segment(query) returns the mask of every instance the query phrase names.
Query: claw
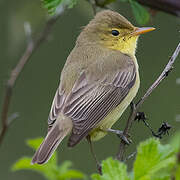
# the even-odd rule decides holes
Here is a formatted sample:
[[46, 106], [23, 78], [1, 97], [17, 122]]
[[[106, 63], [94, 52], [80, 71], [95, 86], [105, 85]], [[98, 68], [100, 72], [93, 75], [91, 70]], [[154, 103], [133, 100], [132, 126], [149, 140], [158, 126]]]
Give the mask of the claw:
[[[124, 136], [123, 131], [118, 130], [108, 129], [109, 132], [113, 132], [114, 133], [120, 138], [128, 145], [133, 142], [132, 141], [131, 139], [127, 139], [131, 136], [128, 134], [129, 135], [125, 135]], [[128, 136], [128, 137], [127, 138], [127, 136]]]
[[117, 134], [117, 136], [123, 140], [128, 146], [132, 141], [129, 139], [124, 135]]

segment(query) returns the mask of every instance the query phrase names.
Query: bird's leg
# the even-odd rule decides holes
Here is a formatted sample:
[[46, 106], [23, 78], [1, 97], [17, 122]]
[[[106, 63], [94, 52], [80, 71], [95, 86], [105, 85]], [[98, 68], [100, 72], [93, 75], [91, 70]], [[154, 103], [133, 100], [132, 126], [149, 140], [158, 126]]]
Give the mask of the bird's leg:
[[108, 132], [111, 132], [115, 134], [120, 138], [127, 144], [129, 145], [131, 142], [132, 141], [128, 139], [123, 133], [123, 131], [111, 129], [107, 129]]
[[90, 150], [96, 163], [97, 168], [100, 174], [102, 174], [102, 169], [101, 165], [98, 160], [94, 151], [94, 150], [90, 136], [89, 135], [86, 137], [88, 142], [90, 146]]

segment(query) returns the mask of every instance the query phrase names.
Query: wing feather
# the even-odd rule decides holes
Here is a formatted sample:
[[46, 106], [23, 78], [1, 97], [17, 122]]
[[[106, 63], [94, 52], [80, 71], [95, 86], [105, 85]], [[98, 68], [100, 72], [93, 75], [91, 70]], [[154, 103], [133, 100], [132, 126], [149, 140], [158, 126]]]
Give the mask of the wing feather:
[[49, 129], [50, 129], [56, 120], [57, 117], [59, 113], [62, 109], [63, 105], [65, 101], [65, 95], [64, 91], [61, 90], [61, 88], [58, 88], [55, 95], [51, 108], [50, 113], [48, 119], [48, 123]]
[[[130, 64], [128, 68], [121, 69], [116, 73], [112, 82], [108, 83], [107, 84], [106, 80], [93, 82], [95, 84], [88, 84], [87, 78], [85, 72], [79, 77], [80, 81], [76, 82], [72, 92], [68, 96], [65, 105], [64, 103], [63, 113], [67, 116], [71, 118], [73, 122], [73, 129], [68, 145], [73, 146], [76, 144], [92, 130], [106, 115], [119, 105], [126, 96], [133, 85], [134, 85], [136, 77], [136, 72], [134, 64]], [[78, 82], [80, 83], [80, 87], [78, 86]]]

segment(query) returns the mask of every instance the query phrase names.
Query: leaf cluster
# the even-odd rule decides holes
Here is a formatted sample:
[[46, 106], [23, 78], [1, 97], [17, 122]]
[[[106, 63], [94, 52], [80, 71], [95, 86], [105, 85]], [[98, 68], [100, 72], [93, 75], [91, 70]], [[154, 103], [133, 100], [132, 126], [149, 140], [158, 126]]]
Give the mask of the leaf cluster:
[[[169, 180], [174, 177], [176, 180], [180, 180], [180, 163], [177, 157], [178, 152], [180, 157], [180, 134], [177, 134], [173, 139], [170, 144], [166, 145], [162, 145], [158, 139], [152, 138], [145, 141], [141, 143], [137, 148], [137, 153], [136, 158], [134, 162], [132, 171], [128, 173], [126, 164], [110, 158], [107, 159], [102, 162], [102, 175], [97, 174], [93, 174], [91, 177], [92, 180]], [[77, 170], [71, 169], [72, 164], [70, 161], [66, 161], [58, 166], [57, 161], [57, 153], [55, 152], [49, 162], [43, 165], [31, 165], [31, 159], [33, 158], [28, 157], [24, 157], [19, 160], [13, 165], [12, 169], [13, 171], [22, 170], [32, 170], [37, 172], [41, 174], [48, 180], [61, 180], [80, 179], [84, 179], [87, 177], [83, 173]], [[42, 141], [42, 138], [38, 138], [36, 139], [28, 140], [27, 143], [28, 146], [35, 150], [37, 149]]]
[[102, 163], [102, 172], [103, 172], [102, 176], [98, 174], [93, 174], [92, 177], [93, 180], [111, 180], [109, 179], [118, 180], [169, 180], [173, 178], [177, 180], [179, 180], [180, 178], [180, 162], [177, 162], [177, 160], [176, 156], [177, 152], [180, 147], [180, 143], [176, 142], [180, 139], [180, 133], [173, 141], [175, 142], [170, 145], [163, 145], [159, 143], [161, 142], [157, 139], [152, 138], [141, 143], [140, 144], [137, 149], [137, 154], [135, 162], [134, 160], [133, 170], [130, 172], [127, 171], [127, 167], [125, 163], [121, 163], [117, 160], [113, 160], [112, 158], [105, 159]]
[[76, 4], [78, 0], [43, 0], [42, 3], [43, 1], [43, 5], [45, 9], [47, 9], [49, 14], [51, 15], [55, 15], [57, 10], [60, 6], [67, 6], [69, 8], [73, 8]]
[[[13, 172], [14, 171], [21, 170], [30, 170], [35, 171], [39, 173], [44, 176], [47, 180], [61, 180], [80, 179], [84, 179], [85, 175], [79, 171], [74, 169], [71, 169], [72, 163], [71, 161], [66, 161], [59, 165], [57, 163], [58, 157], [56, 151], [51, 158], [46, 164], [42, 165], [34, 164], [33, 166], [31, 163], [32, 158], [30, 157], [23, 157], [16, 162], [12, 167]], [[41, 143], [43, 139], [42, 138], [38, 138], [36, 139], [32, 139], [27, 141], [27, 145], [33, 149], [36, 150], [39, 146]]]

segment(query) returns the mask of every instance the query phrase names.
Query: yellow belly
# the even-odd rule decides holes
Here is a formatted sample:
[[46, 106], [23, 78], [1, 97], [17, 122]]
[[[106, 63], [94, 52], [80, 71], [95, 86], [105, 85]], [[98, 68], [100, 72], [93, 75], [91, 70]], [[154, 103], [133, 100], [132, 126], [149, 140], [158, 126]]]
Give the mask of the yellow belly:
[[[100, 139], [106, 135], [107, 133], [107, 129], [111, 128], [114, 123], [120, 118], [122, 114], [128, 106], [132, 101], [133, 99], [136, 95], [139, 88], [140, 82], [139, 78], [139, 74], [137, 71], [136, 81], [134, 85], [131, 89], [128, 94], [122, 102], [111, 112], [97, 125], [95, 129], [94, 129], [90, 132], [90, 136], [92, 141], [96, 141]], [[138, 67], [137, 68], [138, 70]]]

